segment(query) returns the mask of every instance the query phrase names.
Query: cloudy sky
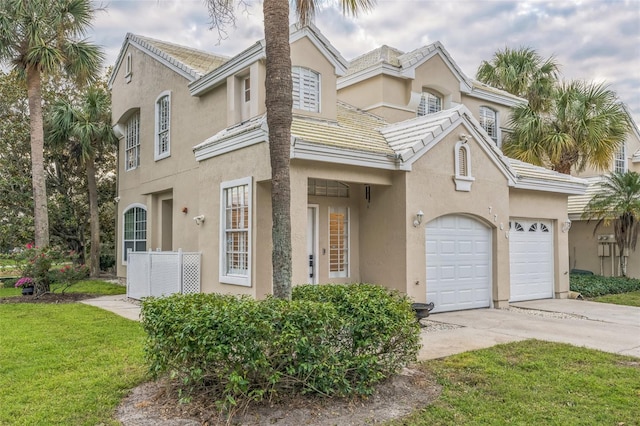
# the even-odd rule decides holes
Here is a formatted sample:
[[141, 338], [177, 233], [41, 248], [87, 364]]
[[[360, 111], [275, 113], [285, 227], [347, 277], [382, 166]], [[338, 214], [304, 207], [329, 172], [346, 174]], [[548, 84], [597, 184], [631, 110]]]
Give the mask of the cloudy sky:
[[[378, 0], [373, 11], [355, 18], [342, 16], [334, 0], [328, 0], [316, 16], [315, 24], [348, 61], [385, 43], [406, 52], [438, 40], [442, 43], [468, 77], [473, 77], [481, 61], [490, 59], [496, 51], [507, 46], [513, 48], [524, 46], [534, 48], [544, 57], [555, 56], [565, 80], [577, 79], [607, 83], [630, 108], [636, 121], [640, 125], [640, 0]], [[107, 64], [113, 64], [127, 32], [168, 41], [225, 55], [235, 55], [263, 37], [262, 1], [246, 0], [247, 6], [238, 10], [235, 28], [227, 28], [227, 37], [221, 39], [218, 31], [210, 29], [210, 20], [202, 0], [110, 0], [94, 2], [107, 10], [98, 13], [90, 36], [91, 40], [104, 46], [107, 56]]]

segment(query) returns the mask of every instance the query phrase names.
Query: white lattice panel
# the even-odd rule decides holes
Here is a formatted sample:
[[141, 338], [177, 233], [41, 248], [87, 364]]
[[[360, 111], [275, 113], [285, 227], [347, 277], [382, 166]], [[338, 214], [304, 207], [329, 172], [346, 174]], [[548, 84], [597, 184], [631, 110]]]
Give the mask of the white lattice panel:
[[200, 293], [200, 280], [201, 276], [200, 265], [201, 264], [200, 260], [201, 256], [200, 253], [183, 253], [183, 266], [182, 277], [183, 281], [182, 292], [185, 294], [196, 293]]
[[165, 252], [150, 252], [132, 252], [128, 255], [127, 278], [127, 296], [136, 299], [151, 296], [157, 297], [177, 293], [200, 293], [201, 265], [201, 253]]

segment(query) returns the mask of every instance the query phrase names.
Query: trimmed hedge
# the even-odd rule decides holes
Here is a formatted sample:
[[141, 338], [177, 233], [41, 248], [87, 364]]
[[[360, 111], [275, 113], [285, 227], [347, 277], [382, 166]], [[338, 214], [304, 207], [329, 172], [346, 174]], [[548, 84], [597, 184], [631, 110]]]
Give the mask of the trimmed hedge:
[[364, 284], [300, 286], [294, 288], [292, 302], [270, 298], [260, 301], [246, 297], [212, 294], [178, 295], [162, 298], [148, 298], [142, 302], [142, 324], [148, 335], [145, 349], [151, 371], [156, 377], [166, 374], [175, 379], [184, 395], [205, 394], [213, 398], [221, 409], [232, 409], [236, 406], [290, 392], [311, 393], [326, 396], [366, 395], [372, 392], [375, 384], [396, 373], [405, 365], [415, 360], [420, 346], [419, 327], [407, 298], [378, 286]]
[[640, 290], [640, 280], [636, 279], [620, 277], [605, 277], [597, 275], [572, 275], [570, 277], [570, 289], [581, 294], [585, 297], [595, 297], [610, 294], [617, 294]]

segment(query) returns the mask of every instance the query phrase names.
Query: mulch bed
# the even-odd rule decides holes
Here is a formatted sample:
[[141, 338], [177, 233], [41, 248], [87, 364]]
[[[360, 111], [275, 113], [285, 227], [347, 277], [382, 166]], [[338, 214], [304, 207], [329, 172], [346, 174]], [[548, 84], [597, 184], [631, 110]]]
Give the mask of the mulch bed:
[[95, 298], [95, 295], [83, 293], [48, 293], [40, 296], [26, 295], [0, 298], [0, 304], [32, 303], [47, 303], [51, 304], [68, 303], [72, 303], [91, 298]]

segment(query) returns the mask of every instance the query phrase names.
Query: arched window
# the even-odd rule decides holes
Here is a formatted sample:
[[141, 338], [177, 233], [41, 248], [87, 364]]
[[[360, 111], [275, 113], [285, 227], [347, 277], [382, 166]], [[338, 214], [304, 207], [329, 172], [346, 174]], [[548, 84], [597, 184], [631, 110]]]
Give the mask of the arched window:
[[292, 67], [293, 99], [293, 109], [314, 112], [320, 112], [320, 74], [310, 69], [297, 66]]
[[465, 138], [456, 143], [454, 153], [455, 172], [454, 176], [454, 180], [456, 187], [456, 191], [463, 191], [467, 192], [471, 190], [472, 182], [476, 179], [472, 176], [471, 169], [471, 150], [466, 135]]
[[147, 247], [147, 214], [146, 207], [142, 205], [137, 204], [131, 206], [124, 212], [123, 217], [123, 262], [127, 262], [127, 254], [129, 250], [137, 252], [140, 251], [146, 251]]
[[165, 91], [157, 98], [155, 106], [155, 159], [156, 161], [170, 156], [170, 145], [171, 99], [171, 94], [169, 91]]
[[442, 97], [434, 92], [427, 91], [423, 91], [422, 93], [420, 102], [418, 106], [417, 112], [417, 116], [422, 116], [438, 112], [442, 110]]
[[493, 140], [498, 145], [498, 116], [496, 111], [488, 107], [482, 106], [480, 109], [480, 123], [482, 127]]

